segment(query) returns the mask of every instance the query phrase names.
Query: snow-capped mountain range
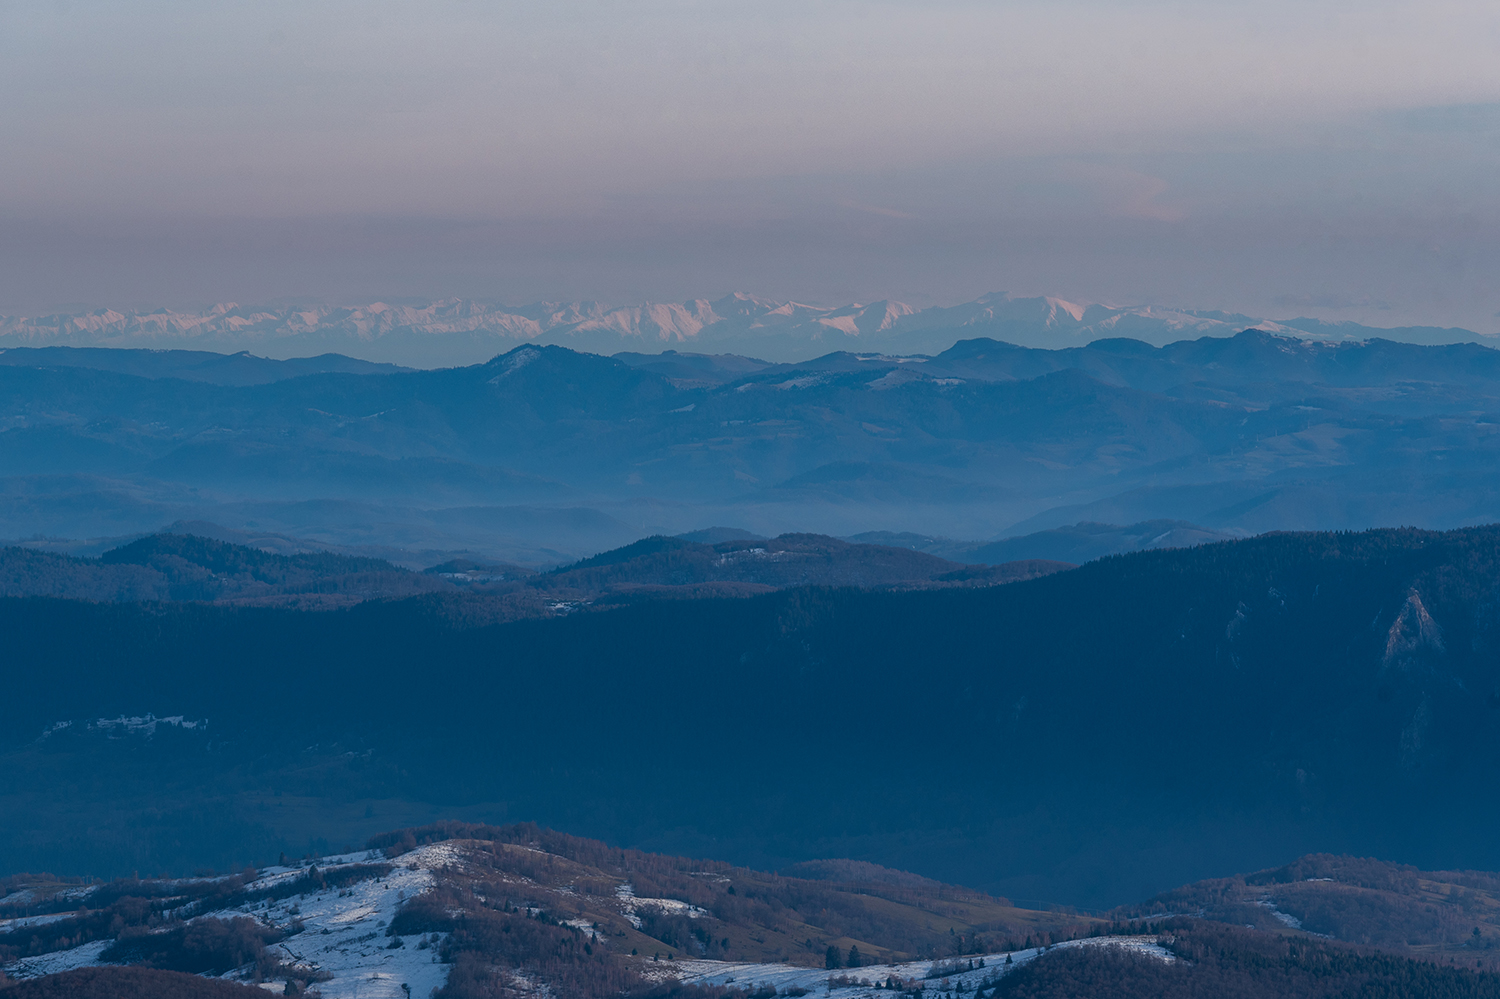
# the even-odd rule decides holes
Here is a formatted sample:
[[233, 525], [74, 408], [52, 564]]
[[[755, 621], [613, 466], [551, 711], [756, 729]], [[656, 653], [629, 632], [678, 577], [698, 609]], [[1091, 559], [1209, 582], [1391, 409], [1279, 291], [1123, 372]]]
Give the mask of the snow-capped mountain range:
[[1100, 338], [1127, 337], [1158, 345], [1205, 336], [1228, 336], [1248, 328], [1323, 340], [1365, 339], [1375, 336], [1421, 344], [1489, 340], [1467, 330], [1420, 327], [1388, 330], [1308, 319], [1276, 321], [1232, 313], [1075, 303], [1054, 297], [1019, 297], [997, 292], [960, 305], [919, 309], [893, 300], [828, 308], [735, 293], [721, 298], [615, 307], [589, 301], [512, 306], [451, 298], [419, 305], [376, 303], [343, 307], [248, 307], [226, 302], [203, 312], [98, 310], [66, 315], [0, 317], [0, 347], [53, 345], [186, 348], [220, 351], [248, 350], [268, 357], [293, 357], [335, 352], [370, 360], [429, 367], [479, 363], [524, 341], [559, 344], [596, 353], [686, 351], [742, 354], [772, 361], [795, 362], [839, 350], [911, 354], [940, 352], [959, 340], [985, 336], [1031, 347], [1079, 346]]

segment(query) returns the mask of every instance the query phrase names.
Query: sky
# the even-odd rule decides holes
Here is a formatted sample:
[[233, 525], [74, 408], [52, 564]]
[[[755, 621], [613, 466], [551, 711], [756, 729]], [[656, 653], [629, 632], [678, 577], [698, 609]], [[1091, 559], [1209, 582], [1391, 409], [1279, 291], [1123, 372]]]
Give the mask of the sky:
[[585, 297], [614, 303], [718, 296], [734, 289], [825, 304], [895, 298], [919, 305], [956, 303], [992, 291], [1406, 325], [1432, 323], [1500, 333], [1500, 4], [1462, 0], [1414, 2], [1055, 0], [1044, 2], [848, 2], [841, 0], [550, 2], [327, 0], [207, 4], [177, 0], [0, 2], [0, 314], [91, 308], [468, 297], [514, 302]]

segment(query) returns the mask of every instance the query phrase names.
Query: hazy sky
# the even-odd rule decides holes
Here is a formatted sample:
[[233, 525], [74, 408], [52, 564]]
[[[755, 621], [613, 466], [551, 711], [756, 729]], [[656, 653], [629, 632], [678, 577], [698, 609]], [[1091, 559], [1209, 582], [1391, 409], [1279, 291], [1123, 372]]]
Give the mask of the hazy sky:
[[539, 298], [664, 299], [741, 290], [827, 302], [895, 297], [921, 304], [961, 300], [994, 290], [1396, 323], [1424, 322], [1500, 331], [1500, 3], [1486, 2], [840, 2], [298, 2], [0, 2], [0, 312], [86, 306], [463, 295], [517, 301]]

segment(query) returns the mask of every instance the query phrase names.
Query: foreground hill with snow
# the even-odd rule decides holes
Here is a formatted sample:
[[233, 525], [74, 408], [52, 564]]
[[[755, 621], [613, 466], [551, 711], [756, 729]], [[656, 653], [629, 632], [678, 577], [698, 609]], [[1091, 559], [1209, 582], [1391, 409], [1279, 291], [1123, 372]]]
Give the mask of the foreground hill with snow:
[[1003, 899], [906, 875], [902, 882], [841, 883], [773, 875], [723, 864], [625, 851], [527, 826], [500, 828], [450, 825], [398, 832], [372, 840], [372, 849], [220, 876], [71, 885], [34, 877], [10, 878], [0, 902], [0, 968], [10, 980], [31, 981], [85, 967], [124, 963], [187, 972], [283, 990], [315, 988], [327, 999], [428, 996], [455, 975], [464, 983], [453, 995], [489, 980], [526, 991], [544, 986], [567, 995], [606, 995], [670, 979], [709, 984], [722, 978], [789, 989], [783, 970], [828, 986], [829, 972], [806, 971], [807, 964], [827, 965], [827, 948], [868, 954], [869, 970], [846, 969], [862, 981], [879, 974], [921, 980], [936, 967], [978, 982], [974, 957], [965, 958], [964, 970], [938, 956], [991, 954], [1008, 933], [1019, 963], [1035, 957], [1032, 937], [1053, 939], [1073, 917], [1016, 909]]
[[449, 843], [426, 847], [393, 866], [375, 851], [317, 859], [315, 864], [270, 867], [232, 877], [142, 881], [64, 888], [49, 895], [45, 887], [21, 888], [0, 899], [0, 913], [42, 909], [44, 914], [0, 919], [0, 968], [10, 980], [29, 981], [85, 967], [134, 964], [254, 983], [278, 993], [314, 984], [327, 999], [427, 996], [446, 981], [448, 967], [438, 961], [436, 946], [444, 934], [425, 935], [406, 946], [386, 932], [405, 901], [433, 889], [442, 870], [459, 862], [460, 852]]
[[[1500, 991], [1500, 975], [1483, 971], [1492, 936], [1479, 930], [1457, 942], [1417, 920], [1401, 921], [1394, 948], [1301, 927], [1298, 919], [1277, 909], [1291, 881], [1302, 913], [1338, 906], [1352, 881], [1378, 881], [1390, 896], [1404, 884], [1432, 895], [1482, 878], [1478, 919], [1493, 931], [1494, 875], [1437, 875], [1351, 858], [1307, 858], [1290, 868], [1237, 878], [1236, 885], [1284, 885], [1258, 930], [1211, 902], [1193, 917], [1166, 913], [1162, 900], [1101, 917], [1018, 909], [1002, 899], [867, 864], [835, 861], [802, 865], [792, 876], [627, 850], [526, 825], [495, 827], [449, 823], [383, 834], [358, 853], [314, 858], [223, 876], [67, 884], [43, 875], [8, 879], [0, 905], [0, 996], [129, 996], [138, 976], [155, 974], [153, 995], [233, 999], [228, 989], [341, 999], [490, 999], [497, 996], [553, 996], [559, 999], [771, 999], [806, 996], [1007, 999], [1042, 996], [1312, 996], [1377, 995], [1490, 997]], [[1208, 886], [1189, 886], [1172, 896], [1182, 902]]]

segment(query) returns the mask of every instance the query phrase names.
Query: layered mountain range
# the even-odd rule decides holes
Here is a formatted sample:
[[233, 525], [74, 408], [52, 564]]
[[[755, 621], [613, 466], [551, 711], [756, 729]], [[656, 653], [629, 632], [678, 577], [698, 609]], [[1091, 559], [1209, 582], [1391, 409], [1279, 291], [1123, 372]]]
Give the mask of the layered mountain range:
[[1486, 339], [1468, 330], [1416, 327], [1386, 330], [1303, 318], [1279, 321], [1222, 312], [1150, 307], [1121, 307], [994, 293], [960, 305], [920, 309], [894, 300], [829, 307], [774, 300], [738, 293], [719, 298], [615, 307], [589, 301], [512, 306], [460, 299], [415, 303], [379, 302], [350, 306], [258, 307], [225, 302], [203, 312], [101, 309], [77, 314], [0, 317], [0, 346], [66, 345], [247, 350], [275, 357], [299, 357], [334, 351], [369, 360], [430, 367], [478, 363], [521, 342], [554, 343], [599, 353], [688, 349], [741, 354], [779, 362], [801, 361], [836, 350], [936, 353], [963, 339], [985, 336], [1034, 347], [1074, 346], [1109, 337], [1129, 337], [1157, 345], [1198, 336], [1228, 336], [1250, 327], [1289, 336], [1354, 341], [1372, 336], [1413, 343], [1451, 343]]
[[[245, 355], [66, 348], [15, 348], [0, 359], [0, 538], [122, 538], [183, 521], [208, 521], [236, 531], [283, 534], [423, 568], [456, 556], [553, 567], [655, 534], [675, 535], [718, 524], [766, 536], [809, 531], [843, 538], [879, 530], [985, 543], [1086, 522], [1116, 526], [1180, 520], [1219, 537], [1280, 529], [1365, 527], [1392, 523], [1442, 528], [1499, 518], [1500, 352], [1478, 345], [1421, 346], [1377, 340], [1333, 344], [1255, 331], [1155, 346], [1124, 338], [1057, 350], [1024, 348], [987, 338], [969, 339], [933, 357], [838, 352], [792, 366], [731, 355], [630, 352], [608, 357], [528, 343], [480, 365], [432, 371], [392, 371], [333, 355], [280, 363]], [[1078, 562], [1052, 548], [1005, 556], [929, 549], [963, 562], [1048, 557]], [[1104, 551], [1148, 545], [1161, 532]]]

